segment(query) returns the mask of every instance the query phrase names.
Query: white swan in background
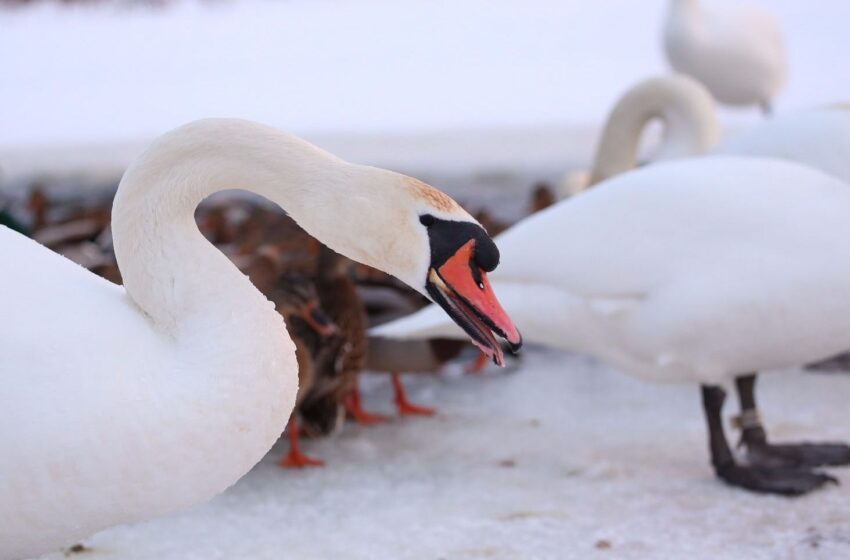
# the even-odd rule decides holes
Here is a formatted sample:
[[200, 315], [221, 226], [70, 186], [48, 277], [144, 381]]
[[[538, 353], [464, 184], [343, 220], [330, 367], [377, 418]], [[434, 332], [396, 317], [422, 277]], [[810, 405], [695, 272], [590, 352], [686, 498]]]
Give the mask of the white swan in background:
[[746, 130], [732, 134], [715, 149], [714, 153], [772, 157], [796, 161], [821, 170], [850, 184], [850, 105], [833, 105], [777, 115]]
[[771, 157], [796, 161], [819, 169], [850, 183], [850, 105], [836, 105], [782, 114], [732, 134], [722, 141], [717, 111], [710, 94], [702, 84], [685, 75], [668, 75], [648, 78], [635, 84], [619, 99], [609, 114], [598, 143], [591, 169], [568, 174], [570, 196], [601, 181], [634, 168], [638, 163], [641, 139], [647, 126], [656, 119], [662, 122], [662, 138], [653, 162], [711, 153]]
[[641, 138], [646, 127], [655, 119], [660, 120], [663, 128], [661, 142], [653, 161], [663, 161], [704, 154], [716, 146], [720, 138], [720, 127], [712, 97], [701, 84], [684, 75], [654, 77], [640, 81], [623, 95], [610, 112], [598, 143], [589, 179], [589, 186], [629, 170], [637, 165]]
[[342, 254], [390, 273], [441, 303], [497, 361], [502, 359], [491, 328], [518, 346], [520, 337], [489, 289], [485, 272], [496, 267], [499, 252], [480, 226], [450, 198], [420, 181], [381, 169], [349, 164], [298, 139], [265, 126], [240, 120], [206, 120], [186, 125], [158, 139], [127, 171], [120, 184], [113, 208], [113, 244], [126, 286], [117, 287], [17, 233], [0, 226], [0, 253], [3, 257], [0, 291], [4, 319], [0, 324], [0, 558], [24, 558], [65, 546], [108, 526], [152, 517], [201, 502], [230, 486], [260, 460], [283, 431], [296, 397], [297, 371], [293, 347], [279, 313], [229, 260], [202, 237], [192, 216], [199, 201], [225, 188], [248, 188], [283, 206], [305, 229]]
[[618, 100], [609, 113], [597, 144], [591, 168], [575, 170], [567, 174], [562, 184], [561, 194], [567, 196], [574, 195], [599, 182], [636, 167], [645, 130], [654, 121], [660, 121], [662, 127], [660, 143], [652, 157], [652, 161], [663, 161], [705, 154], [718, 144], [721, 133], [713, 98], [704, 86], [688, 76], [675, 74], [647, 78], [630, 87]]
[[[768, 446], [756, 417], [752, 385], [755, 371], [804, 364], [850, 348], [850, 189], [844, 182], [795, 162], [751, 157], [709, 156], [656, 164], [621, 174], [518, 223], [497, 238], [505, 264], [490, 277], [507, 311], [522, 325], [525, 340], [562, 349], [589, 353], [633, 375], [660, 381], [684, 381], [703, 384], [711, 438], [712, 458], [718, 475], [730, 483], [757, 491], [793, 494], [805, 492], [831, 479], [804, 467], [815, 464], [842, 464], [850, 460], [850, 448], [843, 446]], [[719, 416], [724, 393], [718, 386], [738, 376], [745, 402], [745, 441], [753, 455], [751, 467], [735, 463], [722, 432]], [[415, 314], [374, 329], [371, 335], [397, 338], [458, 337], [458, 331], [429, 307]]]
[[760, 105], [763, 111], [770, 112], [772, 101], [786, 81], [787, 59], [780, 27], [769, 13], [753, 7], [708, 7], [697, 0], [670, 0], [664, 33], [664, 47], [670, 66], [677, 72], [687, 74], [702, 82], [719, 102], [730, 105]]

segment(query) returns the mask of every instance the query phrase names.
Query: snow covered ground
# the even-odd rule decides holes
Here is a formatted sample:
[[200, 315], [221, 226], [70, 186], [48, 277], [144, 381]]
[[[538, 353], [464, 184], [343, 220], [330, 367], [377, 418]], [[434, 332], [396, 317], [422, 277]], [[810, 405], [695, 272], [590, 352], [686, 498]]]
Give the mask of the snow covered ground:
[[[158, 560], [217, 559], [468, 560], [671, 559], [829, 559], [850, 558], [850, 470], [832, 470], [845, 483], [798, 499], [759, 496], [732, 489], [715, 480], [709, 466], [697, 387], [654, 385], [631, 379], [585, 358], [530, 348], [516, 372], [491, 369], [485, 377], [460, 376], [456, 367], [440, 378], [409, 378], [413, 398], [441, 409], [436, 419], [407, 419], [376, 428], [347, 427], [337, 438], [308, 443], [308, 451], [329, 461], [327, 468], [302, 472], [284, 471], [275, 465], [286, 447], [280, 445], [233, 488], [206, 505], [173, 517], [107, 530], [84, 543], [93, 549], [77, 557]], [[770, 432], [776, 440], [829, 439], [850, 441], [850, 375], [789, 372], [763, 376], [759, 394]], [[375, 375], [369, 382], [368, 402], [373, 408], [390, 412], [390, 384]], [[59, 560], [61, 553], [44, 557]]]

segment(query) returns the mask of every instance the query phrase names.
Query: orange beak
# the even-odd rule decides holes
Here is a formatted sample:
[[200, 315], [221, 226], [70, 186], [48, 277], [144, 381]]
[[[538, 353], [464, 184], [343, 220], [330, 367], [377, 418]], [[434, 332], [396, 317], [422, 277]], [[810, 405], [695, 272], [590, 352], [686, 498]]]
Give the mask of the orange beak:
[[327, 337], [335, 335], [338, 331], [337, 327], [325, 313], [314, 303], [310, 303], [303, 311], [301, 315], [302, 319], [317, 333], [323, 337]]
[[457, 324], [465, 330], [475, 344], [498, 365], [504, 365], [504, 358], [501, 346], [495, 337], [494, 333], [505, 339], [508, 343], [512, 352], [516, 352], [522, 345], [522, 339], [518, 330], [500, 304], [493, 291], [486, 274], [476, 263], [474, 259], [475, 240], [472, 239], [462, 246], [437, 269], [431, 268], [428, 279], [428, 291], [437, 303], [441, 305]]

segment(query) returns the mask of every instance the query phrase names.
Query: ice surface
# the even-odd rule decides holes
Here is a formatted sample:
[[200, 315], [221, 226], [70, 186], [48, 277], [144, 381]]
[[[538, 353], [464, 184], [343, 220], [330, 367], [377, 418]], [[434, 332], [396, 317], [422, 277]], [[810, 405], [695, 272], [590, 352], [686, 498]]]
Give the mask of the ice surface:
[[[85, 541], [94, 551], [79, 558], [170, 559], [365, 559], [490, 559], [561, 560], [599, 558], [622, 559], [833, 559], [850, 557], [850, 472], [832, 469], [845, 484], [796, 499], [755, 495], [727, 487], [713, 478], [708, 461], [698, 387], [655, 385], [634, 380], [583, 357], [529, 348], [516, 372], [491, 369], [485, 377], [451, 375], [407, 378], [414, 400], [440, 408], [436, 419], [405, 419], [377, 428], [348, 427], [336, 438], [307, 443], [307, 451], [328, 460], [327, 468], [300, 472], [283, 470], [275, 465], [285, 448], [280, 444], [248, 475], [222, 496], [189, 512], [137, 525], [111, 529]], [[758, 391], [769, 431], [775, 440], [850, 440], [849, 375], [791, 372], [764, 374]], [[391, 412], [389, 381], [376, 375], [369, 380], [368, 404], [375, 409]], [[734, 413], [734, 399], [729, 399], [727, 414]]]

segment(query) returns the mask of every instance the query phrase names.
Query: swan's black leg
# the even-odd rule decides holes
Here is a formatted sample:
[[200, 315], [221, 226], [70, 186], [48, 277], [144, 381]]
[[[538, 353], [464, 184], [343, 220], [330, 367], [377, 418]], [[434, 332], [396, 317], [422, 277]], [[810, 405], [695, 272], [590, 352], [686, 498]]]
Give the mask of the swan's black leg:
[[742, 432], [741, 443], [746, 447], [749, 461], [753, 464], [771, 466], [813, 467], [820, 466], [830, 466], [850, 464], [850, 446], [839, 443], [809, 443], [774, 445], [768, 443], [766, 433], [761, 423], [754, 394], [756, 374], [749, 374], [736, 378], [736, 386], [740, 403], [741, 412], [737, 422]]
[[724, 433], [722, 419], [722, 409], [726, 394], [721, 387], [703, 385], [702, 390], [703, 403], [709, 434], [709, 442], [712, 464], [718, 477], [731, 485], [741, 487], [755, 492], [770, 493], [793, 496], [805, 494], [829, 482], [838, 482], [833, 478], [824, 474], [794, 467], [771, 467], [760, 465], [737, 465]]

